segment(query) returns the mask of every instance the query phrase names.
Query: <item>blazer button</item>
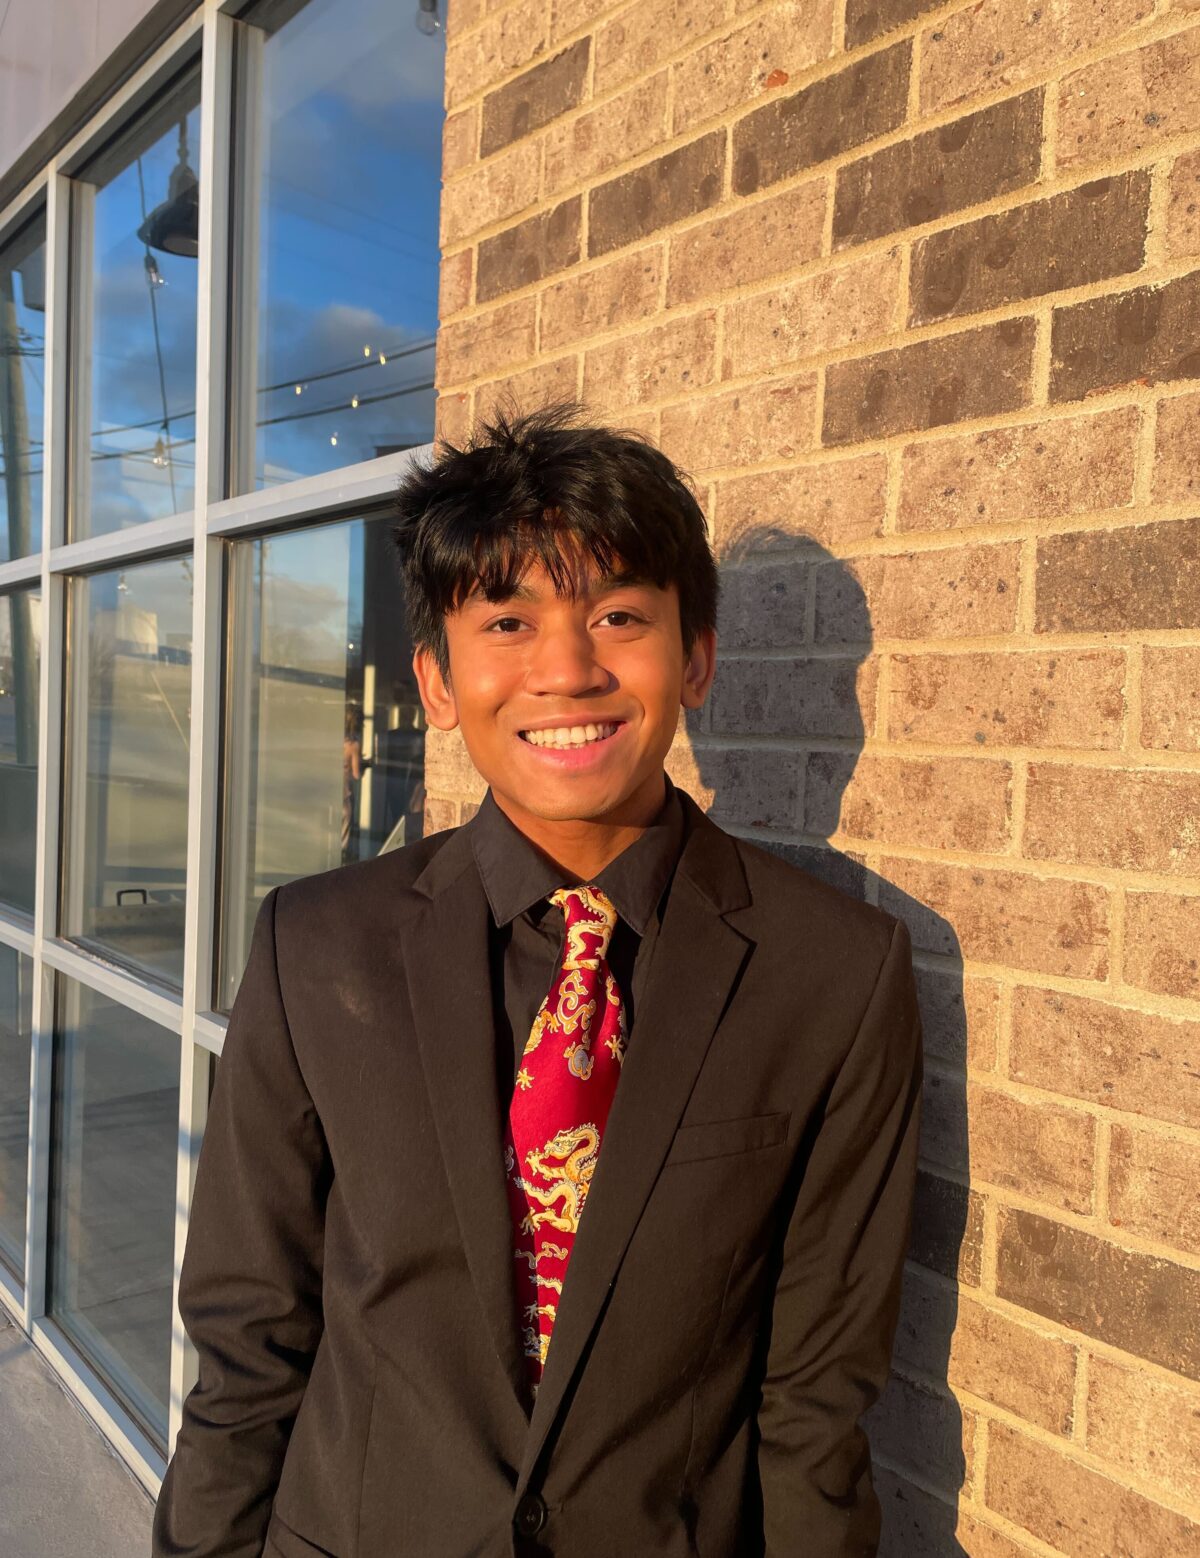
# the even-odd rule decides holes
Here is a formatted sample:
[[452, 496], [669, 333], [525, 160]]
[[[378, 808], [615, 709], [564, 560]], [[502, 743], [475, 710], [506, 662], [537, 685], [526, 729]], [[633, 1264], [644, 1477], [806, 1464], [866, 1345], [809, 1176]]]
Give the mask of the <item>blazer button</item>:
[[544, 1501], [540, 1495], [534, 1492], [527, 1492], [518, 1502], [514, 1519], [514, 1524], [520, 1535], [527, 1536], [537, 1535], [547, 1521], [547, 1509]]

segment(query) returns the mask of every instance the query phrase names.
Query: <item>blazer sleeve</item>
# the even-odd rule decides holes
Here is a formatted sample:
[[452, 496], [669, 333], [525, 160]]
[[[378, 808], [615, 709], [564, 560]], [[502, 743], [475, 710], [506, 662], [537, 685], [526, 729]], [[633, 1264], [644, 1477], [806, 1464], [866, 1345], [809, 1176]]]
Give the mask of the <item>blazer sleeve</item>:
[[869, 1445], [859, 1419], [879, 1395], [888, 1378], [915, 1187], [923, 1062], [922, 1035], [907, 926], [898, 919], [860, 1026], [833, 1084], [786, 1230], [780, 1273], [772, 1302], [766, 1364], [758, 1415], [757, 1457], [763, 1508], [766, 1558], [785, 1558], [802, 1550], [830, 1558], [869, 1558], [878, 1551], [882, 1511], [873, 1486]]
[[199, 1156], [179, 1290], [179, 1313], [199, 1359], [198, 1380], [183, 1403], [182, 1422], [155, 1508], [152, 1529], [152, 1558], [259, 1558], [288, 1442], [323, 1330], [322, 1279], [324, 1208], [331, 1172], [323, 1131], [294, 1052], [279, 982], [275, 939], [278, 887], [265, 897], [255, 922], [249, 959], [229, 1020]]

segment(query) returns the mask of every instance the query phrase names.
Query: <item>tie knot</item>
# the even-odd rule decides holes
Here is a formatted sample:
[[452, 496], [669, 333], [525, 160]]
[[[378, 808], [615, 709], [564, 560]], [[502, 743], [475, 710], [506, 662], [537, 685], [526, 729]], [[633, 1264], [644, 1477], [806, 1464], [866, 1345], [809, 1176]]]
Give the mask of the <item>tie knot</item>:
[[576, 887], [559, 889], [550, 895], [550, 901], [562, 910], [566, 919], [567, 939], [564, 960], [564, 968], [596, 968], [606, 955], [618, 916], [615, 906], [603, 892], [593, 885], [581, 885]]

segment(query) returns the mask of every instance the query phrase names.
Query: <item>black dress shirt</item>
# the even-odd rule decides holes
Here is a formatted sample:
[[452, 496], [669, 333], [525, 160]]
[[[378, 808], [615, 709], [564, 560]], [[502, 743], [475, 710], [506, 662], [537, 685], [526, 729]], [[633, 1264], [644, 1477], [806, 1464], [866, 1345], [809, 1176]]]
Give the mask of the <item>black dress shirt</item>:
[[[506, 1107], [534, 1019], [561, 962], [565, 941], [565, 916], [547, 900], [560, 887], [575, 885], [573, 878], [548, 859], [500, 809], [489, 788], [472, 828], [475, 859], [490, 907], [489, 961], [497, 1043], [497, 1081]], [[684, 823], [678, 792], [667, 776], [664, 804], [646, 831], [595, 875], [591, 882], [608, 896], [619, 913], [607, 955], [624, 1003], [629, 1041], [634, 1042], [635, 1007], [645, 983], [671, 878], [682, 846]]]

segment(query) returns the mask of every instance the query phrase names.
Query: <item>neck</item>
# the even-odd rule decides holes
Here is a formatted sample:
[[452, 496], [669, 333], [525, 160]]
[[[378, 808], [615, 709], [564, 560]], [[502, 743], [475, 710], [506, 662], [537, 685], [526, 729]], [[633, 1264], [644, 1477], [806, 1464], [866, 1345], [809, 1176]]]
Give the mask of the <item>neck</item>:
[[612, 860], [644, 833], [661, 810], [666, 796], [665, 772], [660, 770], [626, 798], [613, 811], [598, 818], [548, 819], [529, 812], [512, 797], [492, 790], [493, 799], [499, 808], [520, 831], [557, 866], [580, 882], [590, 881]]

